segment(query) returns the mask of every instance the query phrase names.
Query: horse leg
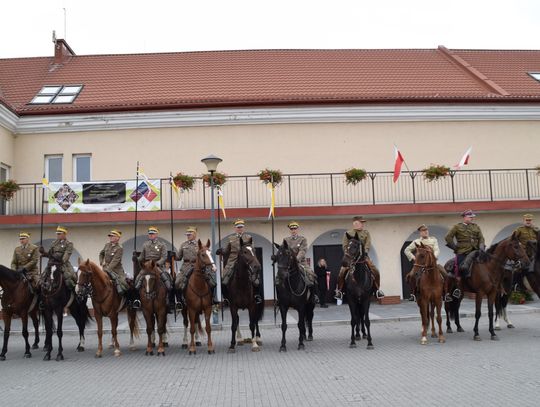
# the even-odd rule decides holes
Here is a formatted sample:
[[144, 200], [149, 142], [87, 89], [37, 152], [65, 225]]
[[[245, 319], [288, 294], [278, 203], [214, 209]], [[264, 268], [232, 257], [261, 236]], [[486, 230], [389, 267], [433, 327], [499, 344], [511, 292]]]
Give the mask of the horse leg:
[[239, 321], [238, 309], [234, 305], [230, 305], [231, 317], [232, 321], [231, 330], [232, 334], [231, 341], [228, 351], [229, 353], [233, 353], [235, 352], [236, 340], [236, 334], [238, 329]]
[[236, 333], [236, 340], [238, 345], [240, 346], [244, 345], [244, 339], [242, 335], [240, 327], [238, 326]]
[[437, 296], [436, 301], [437, 321], [439, 330], [438, 331], [438, 339], [439, 343], [445, 343], [445, 338], [443, 334], [442, 325], [442, 303], [441, 296]]
[[507, 324], [507, 328], [511, 329], [515, 327], [508, 316], [507, 312], [507, 308], [505, 305], [502, 309], [502, 314], [503, 318]]
[[120, 346], [118, 340], [117, 327], [118, 329], [118, 314], [114, 310], [110, 318], [111, 326], [111, 331], [113, 340], [114, 350], [114, 357], [118, 357], [122, 355], [120, 348]]
[[98, 343], [98, 348], [95, 356], [96, 358], [100, 358], [102, 357], [103, 349], [102, 339], [103, 333], [103, 318], [100, 312], [96, 312], [95, 315], [96, 323], [97, 327]]
[[434, 300], [431, 300], [430, 303], [430, 316], [431, 332], [431, 336], [432, 338], [436, 338], [437, 336], [435, 332], [435, 304]]
[[49, 308], [44, 311], [45, 326], [46, 332], [46, 337], [44, 347], [46, 353], [43, 360], [50, 361], [52, 348], [53, 321], [52, 312]]
[[63, 335], [63, 319], [64, 311], [62, 307], [60, 307], [57, 311], [56, 313], [57, 317], [57, 327], [58, 347], [58, 351], [56, 359], [56, 361], [60, 361], [64, 360], [63, 351], [62, 341]]
[[257, 324], [256, 317], [256, 306], [251, 306], [248, 311], [249, 311], [249, 320], [250, 318], [249, 326], [251, 333], [252, 352], [256, 352], [260, 351], [260, 349], [256, 339], [255, 336], [256, 322]]
[[453, 333], [453, 331], [451, 325], [450, 317], [451, 307], [450, 303], [445, 302], [444, 305], [445, 312], [446, 316], [446, 332], [449, 333]]
[[256, 341], [259, 346], [262, 346], [262, 341], [260, 332], [259, 327], [259, 325], [258, 320], [255, 325], [256, 333]]
[[202, 344], [200, 340], [200, 335], [202, 335], [202, 326], [200, 316], [198, 313], [196, 316], [196, 322], [195, 327], [196, 325], [195, 340], [195, 345], [198, 347], [202, 346]]
[[425, 346], [428, 342], [427, 336], [427, 332], [429, 321], [429, 306], [427, 302], [423, 296], [419, 294], [417, 302], [420, 309], [422, 327], [421, 334], [421, 344]]
[[39, 332], [39, 320], [37, 308], [35, 306], [30, 315], [32, 319], [33, 325], [34, 326], [35, 338], [34, 342], [32, 346], [32, 349], [39, 349], [39, 339], [40, 341]]
[[145, 355], [147, 356], [149, 355], [153, 355], [153, 343], [154, 321], [153, 317], [150, 313], [146, 308], [144, 308], [143, 313], [146, 323], [147, 343]]
[[314, 314], [314, 306], [313, 308], [311, 303], [306, 306], [306, 319], [305, 317], [307, 327], [307, 331], [308, 335], [306, 340], [308, 341], [312, 341], [313, 339], [313, 327], [312, 323]]
[[204, 311], [205, 315], [205, 326], [207, 337], [208, 354], [213, 354], [216, 352], [215, 351], [211, 336], [211, 323], [212, 307], [211, 303], [206, 307]]
[[305, 349], [304, 340], [306, 337], [305, 313], [305, 304], [299, 306], [298, 315], [298, 319], [299, 339], [298, 350], [303, 350]]
[[129, 308], [128, 307], [127, 312], [128, 319], [128, 323], [130, 330], [130, 335], [129, 350], [132, 351], [136, 350], [136, 347], [134, 341], [134, 336], [138, 336], [138, 326], [136, 310]]
[[184, 307], [182, 311], [183, 319], [184, 333], [182, 345], [182, 349], [187, 349], [188, 347], [188, 332], [189, 322], [186, 308]]
[[198, 316], [196, 312], [192, 309], [189, 309], [190, 331], [191, 337], [191, 341], [189, 347], [189, 355], [196, 354], [195, 336], [196, 326], [196, 320]]
[[157, 319], [157, 327], [158, 331], [159, 339], [157, 354], [159, 356], [165, 356], [165, 349], [166, 329], [167, 315], [166, 304], [161, 304], [163, 305], [159, 308]]
[[9, 311], [5, 311], [4, 309], [4, 326], [3, 345], [2, 350], [0, 354], [0, 361], [5, 361], [6, 359], [5, 354], [6, 356], [7, 351], [11, 325], [12, 313]]
[[477, 341], [481, 341], [481, 337], [479, 335], [478, 330], [478, 326], [481, 315], [481, 309], [483, 293], [481, 292], [477, 292], [475, 301], [476, 307], [475, 315], [474, 336], [474, 340]]
[[465, 332], [463, 328], [461, 327], [460, 322], [459, 310], [461, 302], [461, 299], [459, 299], [456, 306], [455, 317], [455, 323], [457, 328], [457, 332]]
[[493, 326], [493, 318], [494, 310], [493, 312], [494, 304], [494, 294], [490, 294], [492, 295], [488, 295], [487, 302], [488, 300], [488, 309], [489, 327], [489, 331], [491, 335], [491, 340], [497, 340], [499, 339], [495, 333]]
[[30, 345], [28, 339], [29, 335], [28, 330], [28, 314], [24, 314], [21, 318], [22, 328], [22, 335], [24, 339], [25, 343], [25, 351], [24, 356], [25, 358], [29, 358], [32, 356], [30, 350]]
[[367, 349], [369, 349], [370, 350], [374, 348], [370, 331], [370, 321], [369, 316], [370, 300], [370, 296], [366, 294], [366, 298], [364, 299], [364, 303], [362, 307], [361, 317], [365, 322], [365, 324], [367, 332], [367, 342], [368, 340]]
[[351, 327], [351, 341], [349, 347], [351, 348], [355, 348], [356, 346], [356, 338], [357, 340], [356, 332], [359, 328], [359, 323], [358, 312], [357, 307], [358, 309], [358, 305], [352, 297], [349, 302], [349, 306], [351, 317], [350, 323]]
[[280, 312], [282, 321], [281, 328], [282, 332], [282, 336], [281, 345], [279, 351], [281, 352], [285, 352], [287, 351], [286, 346], [286, 341], [287, 321], [287, 314], [288, 308], [283, 305], [280, 302]]

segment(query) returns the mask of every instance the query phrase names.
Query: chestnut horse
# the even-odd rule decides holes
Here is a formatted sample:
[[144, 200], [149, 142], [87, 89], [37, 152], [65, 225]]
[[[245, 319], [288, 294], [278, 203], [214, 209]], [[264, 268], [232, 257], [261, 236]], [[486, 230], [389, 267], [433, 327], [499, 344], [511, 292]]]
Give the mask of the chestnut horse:
[[153, 355], [153, 339], [154, 327], [157, 321], [157, 328], [159, 339], [157, 355], [165, 356], [163, 337], [166, 331], [167, 317], [167, 297], [168, 293], [166, 288], [160, 277], [161, 272], [153, 260], [144, 262], [142, 269], [143, 283], [140, 289], [140, 296], [143, 314], [146, 322], [146, 329], [148, 338], [146, 351], [145, 355]]
[[212, 312], [212, 291], [208, 283], [204, 270], [208, 267], [215, 269], [215, 265], [210, 252], [210, 240], [208, 240], [206, 246], [203, 246], [199, 238], [197, 257], [193, 271], [189, 277], [184, 293], [190, 325], [191, 341], [189, 347], [189, 355], [196, 354], [195, 332], [200, 313], [204, 313], [207, 337], [208, 341], [208, 354], [214, 354], [215, 352], [213, 343], [211, 337], [211, 322], [210, 320]]
[[438, 340], [440, 344], [446, 342], [442, 330], [442, 318], [441, 314], [442, 308], [443, 282], [435, 256], [431, 247], [425, 245], [421, 243], [416, 245], [415, 260], [412, 271], [414, 275], [411, 277], [419, 279], [417, 284], [418, 290], [417, 303], [420, 311], [422, 322], [421, 344], [425, 346], [428, 342], [427, 337], [427, 330], [431, 324], [431, 337], [436, 339], [434, 320], [435, 309], [437, 313], [437, 321], [439, 329], [438, 334]]
[[514, 233], [512, 236], [497, 243], [491, 246], [485, 254], [487, 258], [485, 262], [476, 262], [472, 265], [470, 277], [465, 280], [463, 285], [465, 291], [476, 293], [476, 302], [474, 336], [474, 340], [481, 340], [478, 331], [478, 326], [481, 315], [481, 308], [483, 296], [487, 296], [488, 306], [489, 330], [492, 340], [499, 340], [495, 333], [493, 322], [494, 317], [493, 308], [497, 296], [500, 291], [501, 286], [504, 275], [504, 266], [507, 260], [519, 261], [525, 266], [529, 265], [529, 260], [523, 247]]
[[30, 293], [29, 286], [29, 282], [23, 278], [22, 274], [16, 271], [0, 265], [0, 285], [3, 289], [3, 294], [1, 301], [4, 323], [3, 346], [0, 355], [0, 361], [4, 361], [6, 357], [12, 319], [14, 314], [19, 315], [22, 323], [22, 334], [25, 341], [25, 350], [24, 357], [29, 358], [32, 356], [30, 350], [28, 327], [28, 315], [32, 318], [35, 331], [35, 340], [31, 349], [38, 349], [39, 339], [39, 326], [38, 311], [36, 305], [38, 297]]
[[[98, 348], [95, 356], [98, 358], [102, 357], [103, 349], [102, 341], [103, 329], [103, 317], [109, 317], [111, 324], [112, 341], [114, 346], [114, 355], [118, 357], [121, 353], [119, 344], [117, 338], [118, 314], [123, 308], [125, 304], [125, 299], [118, 294], [115, 286], [108, 275], [96, 264], [89, 260], [83, 261], [79, 257], [79, 263], [78, 276], [76, 288], [76, 293], [81, 296], [91, 295], [94, 312], [97, 325], [98, 343]], [[139, 336], [138, 320], [134, 309], [128, 307], [127, 312], [130, 331], [130, 349], [134, 350], [133, 338]]]

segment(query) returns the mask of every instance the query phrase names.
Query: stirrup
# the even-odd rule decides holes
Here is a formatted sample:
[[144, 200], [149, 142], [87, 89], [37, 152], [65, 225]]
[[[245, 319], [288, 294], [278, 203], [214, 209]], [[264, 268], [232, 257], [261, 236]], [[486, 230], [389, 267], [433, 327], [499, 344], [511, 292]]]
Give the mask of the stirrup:
[[255, 294], [257, 295], [254, 295], [255, 303], [257, 304], [261, 304], [263, 302], [262, 298], [259, 294]]
[[376, 297], [377, 299], [381, 299], [385, 297], [385, 295], [383, 291], [379, 289], [376, 292]]
[[141, 304], [140, 300], [137, 299], [133, 301], [132, 306], [133, 309], [139, 309], [141, 308]]
[[446, 303], [451, 302], [453, 301], [452, 296], [448, 293], [446, 293], [444, 297], [444, 302]]
[[342, 300], [343, 298], [343, 294], [341, 290], [337, 289], [335, 291], [334, 299], [338, 300]]
[[415, 294], [410, 294], [410, 296], [408, 300], [408, 301], [415, 302], [416, 302], [417, 299], [416, 298]]
[[178, 311], [182, 311], [184, 307], [181, 301], [177, 301], [175, 307], [176, 310]]
[[458, 288], [454, 289], [454, 290], [452, 294], [452, 296], [458, 299], [460, 298], [462, 294], [460, 289]]

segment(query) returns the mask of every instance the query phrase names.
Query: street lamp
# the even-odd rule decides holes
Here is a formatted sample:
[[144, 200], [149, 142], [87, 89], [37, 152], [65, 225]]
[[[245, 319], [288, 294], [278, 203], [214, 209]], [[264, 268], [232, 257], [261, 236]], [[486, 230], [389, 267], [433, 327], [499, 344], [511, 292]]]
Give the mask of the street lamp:
[[[215, 251], [215, 219], [214, 196], [214, 181], [213, 176], [217, 169], [217, 167], [222, 160], [222, 159], [212, 154], [200, 160], [205, 164], [210, 175], [211, 201], [211, 242], [212, 248], [211, 252], [213, 260], [216, 264]], [[221, 277], [218, 272], [217, 285], [219, 294], [219, 298], [221, 298], [221, 290], [220, 283]]]

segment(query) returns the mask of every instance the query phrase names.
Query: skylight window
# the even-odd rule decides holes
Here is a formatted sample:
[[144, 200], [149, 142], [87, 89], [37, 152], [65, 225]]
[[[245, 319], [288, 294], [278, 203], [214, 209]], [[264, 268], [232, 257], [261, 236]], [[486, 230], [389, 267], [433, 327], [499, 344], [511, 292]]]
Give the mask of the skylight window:
[[533, 78], [540, 82], [540, 72], [529, 72], [528, 74]]
[[42, 87], [42, 88], [38, 93], [32, 100], [29, 104], [69, 104], [73, 102], [82, 90], [83, 85], [47, 85]]

